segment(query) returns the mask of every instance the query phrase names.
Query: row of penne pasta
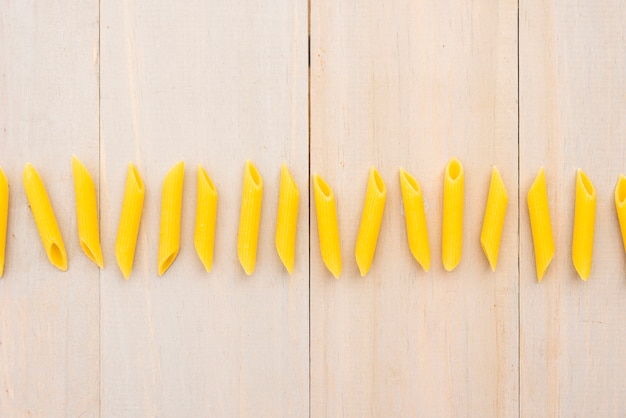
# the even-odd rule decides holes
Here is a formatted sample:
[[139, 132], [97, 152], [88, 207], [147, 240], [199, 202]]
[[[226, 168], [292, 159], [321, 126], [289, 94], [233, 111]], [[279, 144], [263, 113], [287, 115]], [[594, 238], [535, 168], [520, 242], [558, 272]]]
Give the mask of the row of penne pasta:
[[[462, 252], [464, 199], [464, 169], [460, 161], [454, 158], [447, 164], [444, 176], [442, 238], [442, 260], [445, 270], [451, 271], [460, 263]], [[64, 242], [43, 182], [35, 168], [28, 162], [23, 173], [24, 187], [40, 237], [50, 262], [60, 270], [67, 271], [68, 263]], [[184, 170], [184, 163], [180, 162], [167, 172], [163, 183], [158, 256], [158, 273], [162, 276], [175, 260], [179, 252]], [[248, 160], [245, 165], [237, 247], [239, 261], [246, 274], [251, 275], [255, 268], [263, 192], [263, 179], [253, 163]], [[117, 263], [124, 277], [128, 279], [131, 273], [145, 196], [145, 187], [137, 168], [131, 163], [128, 168], [122, 207], [115, 245]], [[95, 185], [88, 169], [74, 156], [72, 164], [80, 245], [86, 256], [102, 269], [104, 264], [100, 241]], [[572, 256], [574, 267], [584, 281], [589, 277], [592, 263], [596, 201], [595, 188], [585, 173], [579, 169], [576, 175], [576, 197]], [[355, 252], [356, 261], [362, 277], [367, 274], [374, 258], [386, 200], [386, 186], [378, 171], [371, 167]], [[339, 278], [342, 270], [341, 250], [335, 197], [332, 188], [317, 174], [313, 174], [313, 183], [321, 258], [333, 277]], [[541, 280], [555, 253], [555, 249], [548, 203], [546, 178], [542, 167], [528, 193], [527, 199], [535, 254], [537, 278]], [[401, 167], [399, 173], [409, 247], [412, 254], [426, 272], [430, 269], [430, 248], [423, 196], [418, 181]], [[289, 274], [294, 270], [296, 231], [300, 192], [284, 163], [281, 172], [275, 243], [278, 255]], [[215, 238], [218, 192], [206, 171], [199, 165], [194, 242], [196, 252], [208, 273], [212, 268]], [[492, 173], [480, 239], [481, 246], [492, 269], [496, 269], [508, 198], [506, 187], [495, 165]], [[0, 168], [0, 278], [4, 270], [9, 191], [7, 178]], [[620, 175], [615, 191], [615, 202], [625, 250], [626, 246], [626, 176]]]

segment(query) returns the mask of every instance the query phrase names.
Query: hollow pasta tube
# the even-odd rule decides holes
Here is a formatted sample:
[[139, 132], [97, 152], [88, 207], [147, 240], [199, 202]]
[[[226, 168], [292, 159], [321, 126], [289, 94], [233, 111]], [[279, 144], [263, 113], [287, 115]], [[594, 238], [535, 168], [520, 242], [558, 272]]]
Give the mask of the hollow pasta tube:
[[355, 254], [357, 263], [361, 276], [364, 277], [370, 269], [375, 252], [383, 216], [386, 198], [386, 188], [382, 178], [376, 169], [372, 167], [369, 174], [366, 194], [364, 206], [356, 244]]
[[139, 230], [145, 195], [145, 186], [135, 166], [131, 163], [128, 168], [121, 214], [117, 234], [115, 248], [117, 263], [125, 278], [128, 279], [132, 270], [138, 234]]
[[615, 202], [618, 219], [620, 227], [624, 249], [626, 252], [626, 176], [620, 174], [615, 190]]
[[400, 167], [400, 182], [405, 215], [408, 241], [410, 250], [413, 256], [426, 272], [430, 270], [430, 250], [424, 203], [421, 187], [417, 181], [404, 169]]
[[555, 249], [549, 209], [545, 173], [542, 166], [537, 176], [528, 193], [527, 200], [533, 240], [536, 265], [536, 269], [538, 281], [540, 282], [555, 253]]
[[251, 275], [254, 271], [255, 267], [262, 205], [263, 183], [261, 176], [251, 161], [247, 161], [245, 166], [238, 237], [238, 257], [241, 265], [247, 275]]
[[576, 192], [574, 226], [572, 245], [572, 258], [574, 266], [581, 279], [587, 280], [590, 274], [592, 262], [596, 205], [596, 194], [594, 186], [586, 175], [582, 170], [578, 169], [576, 177], [576, 184], [575, 188]]
[[194, 238], [194, 243], [197, 253], [207, 272], [212, 269], [215, 240], [216, 220], [218, 195], [215, 185], [202, 166], [198, 166], [198, 187], [197, 196], [196, 219]]
[[184, 162], [181, 161], [168, 171], [163, 182], [160, 224], [160, 235], [158, 255], [158, 273], [161, 277], [176, 259], [180, 248], [180, 237], [182, 206], [182, 201], [184, 174]]
[[34, 219], [38, 229], [44, 248], [51, 263], [57, 268], [62, 271], [66, 271], [68, 267], [68, 262], [65, 247], [57, 221], [47, 193], [41, 178], [35, 168], [29, 163], [27, 163], [24, 170], [23, 175], [24, 186]]
[[453, 158], [445, 168], [444, 183], [443, 221], [442, 240], [442, 259], [445, 270], [451, 271], [459, 264], [462, 253], [463, 220], [464, 202], [464, 169], [459, 159]]
[[281, 173], [279, 199], [275, 243], [278, 254], [283, 264], [289, 273], [292, 274], [295, 262], [295, 252], [296, 232], [300, 194], [296, 184], [289, 172], [286, 165], [282, 164]]
[[74, 183], [79, 240], [81, 248], [88, 258], [96, 264], [99, 268], [103, 268], [103, 259], [100, 241], [96, 192], [94, 181], [86, 168], [75, 155], [72, 158], [72, 168]]
[[9, 195], [8, 182], [4, 172], [0, 167], [0, 277], [2, 277], [4, 271], [6, 242], [7, 225], [8, 215], [8, 203]]
[[508, 195], [503, 181], [497, 168], [494, 165], [492, 172], [487, 203], [485, 212], [483, 222], [480, 240], [481, 246], [489, 262], [491, 269], [495, 272], [498, 260], [501, 239], [508, 200]]
[[336, 206], [334, 193], [327, 183], [316, 173], [313, 178], [319, 240], [321, 256], [325, 265], [335, 278], [339, 278], [342, 268], [340, 245]]

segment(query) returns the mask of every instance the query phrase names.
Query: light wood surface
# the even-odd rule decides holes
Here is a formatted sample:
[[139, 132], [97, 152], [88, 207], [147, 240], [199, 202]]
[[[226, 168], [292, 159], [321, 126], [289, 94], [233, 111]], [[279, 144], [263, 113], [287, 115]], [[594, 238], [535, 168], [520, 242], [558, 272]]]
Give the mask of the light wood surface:
[[[112, 0], [101, 3], [101, 186], [103, 237], [106, 267], [101, 276], [101, 360], [101, 411], [103, 416], [304, 416], [308, 414], [308, 220], [307, 57], [306, 4], [301, 2], [216, 2], [192, 1], [174, 6], [166, 2]], [[129, 281], [124, 281], [114, 261], [113, 244], [121, 206], [127, 162], [135, 161], [146, 185], [146, 197], [134, 268]], [[181, 159], [186, 162], [185, 172], [181, 248], [178, 258], [162, 277], [157, 276], [157, 253], [162, 180], [168, 169]], [[245, 159], [253, 160], [264, 180], [262, 219], [255, 274], [247, 277], [237, 259], [237, 232]], [[281, 161], [286, 161], [303, 192], [298, 227], [295, 273], [290, 277], [283, 267], [273, 245]], [[203, 165], [214, 181], [219, 194], [214, 268], [208, 275], [196, 254], [193, 243], [198, 163]]]
[[[520, 417], [565, 416], [623, 416], [626, 409], [626, 388], [624, 384], [626, 339], [623, 322], [626, 313], [625, 258], [615, 210], [613, 194], [619, 173], [626, 171], [626, 75], [626, 45], [625, 40], [626, 6], [622, 1], [582, 2], [520, 0], [520, 189], [521, 196], [520, 255]], [[575, 178], [578, 167], [585, 171], [596, 188], [597, 200], [594, 255], [590, 279], [586, 282], [580, 280], [573, 266], [571, 253], [575, 195]], [[545, 166], [550, 209], [555, 240], [556, 254], [541, 283], [537, 285], [526, 196], [530, 186], [541, 165]]]
[[[78, 4], [25, 1], [21, 2], [1, 1], [0, 6], [0, 163], [9, 181], [9, 217], [5, 271], [0, 283], [0, 412], [3, 417], [46, 416], [97, 416], [99, 412], [100, 296], [98, 267], [83, 255], [78, 239], [70, 156], [77, 154], [98, 182], [98, 1], [88, 1]], [[69, 270], [63, 274], [49, 263], [24, 192], [22, 177], [24, 166], [29, 161], [36, 167], [44, 182], [61, 230], [69, 261]]]
[[[612, 194], [619, 172], [626, 173], [626, 6], [619, 1], [579, 2], [528, 0], [423, 2], [395, 0], [381, 2], [257, 0], [167, 2], [144, 0], [105, 0], [68, 3], [0, 0], [0, 162], [10, 184], [10, 208], [5, 272], [0, 282], [0, 416], [175, 417], [289, 416], [293, 417], [442, 416], [622, 416], [626, 410], [624, 309], [626, 257], [621, 244]], [[463, 255], [457, 270], [445, 273], [441, 260], [443, 171], [451, 157], [458, 157], [466, 169]], [[52, 201], [68, 253], [70, 270], [62, 274], [48, 262], [23, 190], [22, 170], [28, 160], [39, 170]], [[597, 189], [598, 199], [593, 268], [588, 283], [578, 279], [571, 260], [575, 169], [583, 168]], [[79, 249], [70, 155], [79, 157], [96, 180], [105, 268], [100, 271]], [[265, 182], [257, 265], [253, 276], [246, 276], [237, 259], [237, 231], [245, 160], [253, 160]], [[177, 259], [162, 278], [156, 273], [162, 186], [166, 171], [181, 159], [185, 161], [181, 248]], [[133, 272], [126, 282], [115, 262], [114, 248], [128, 163], [135, 162], [147, 189]], [[336, 281], [321, 262], [309, 175], [317, 171], [336, 191], [343, 260], [343, 275]], [[557, 254], [540, 285], [536, 279], [526, 194], [541, 165], [545, 167]], [[387, 186], [387, 202], [377, 249], [369, 275], [360, 278], [354, 252], [370, 166], [378, 168]], [[409, 251], [397, 168], [405, 167], [423, 186], [431, 249], [431, 271], [424, 272]], [[274, 246], [281, 162], [287, 164], [301, 192], [294, 275], [287, 275]], [[204, 165], [219, 192], [214, 266], [207, 274], [193, 247], [198, 163]], [[493, 274], [479, 242], [492, 165], [497, 165], [510, 195], [497, 270]]]
[[[319, 252], [315, 214], [311, 218], [311, 416], [514, 416], [518, 412], [517, 275], [517, 86], [516, 1], [466, 3], [462, 1], [430, 3], [407, 1], [373, 2], [319, 0], [311, 4], [311, 170], [326, 179], [337, 195], [344, 269], [337, 282], [323, 266]], [[453, 155], [465, 164], [465, 204], [463, 254], [459, 267], [451, 274], [444, 271], [441, 259], [441, 228], [444, 167]], [[355, 243], [366, 189], [368, 168], [376, 165], [387, 185], [387, 202], [376, 254], [369, 274], [361, 279], [355, 260]], [[404, 166], [421, 184], [425, 198], [433, 268], [426, 274], [409, 254], [397, 167]], [[501, 168], [510, 197], [498, 271], [493, 274], [478, 242], [493, 163]]]

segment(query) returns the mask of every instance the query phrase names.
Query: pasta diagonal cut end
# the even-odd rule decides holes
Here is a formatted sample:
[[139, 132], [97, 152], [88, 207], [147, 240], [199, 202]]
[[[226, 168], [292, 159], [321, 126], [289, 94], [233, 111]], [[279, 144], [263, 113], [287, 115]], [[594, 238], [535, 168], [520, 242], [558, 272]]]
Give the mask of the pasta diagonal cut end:
[[159, 276], [162, 276], [169, 268], [176, 258], [178, 254], [178, 250], [173, 252], [160, 262], [158, 266], [158, 272]]
[[64, 272], [67, 271], [68, 267], [67, 257], [64, 248], [55, 243], [52, 243], [48, 251], [50, 261], [55, 267]]
[[101, 269], [104, 267], [103, 262], [103, 258], [101, 248], [90, 248], [88, 243], [84, 240], [80, 239], [80, 244], [81, 248], [88, 258], [93, 262]]

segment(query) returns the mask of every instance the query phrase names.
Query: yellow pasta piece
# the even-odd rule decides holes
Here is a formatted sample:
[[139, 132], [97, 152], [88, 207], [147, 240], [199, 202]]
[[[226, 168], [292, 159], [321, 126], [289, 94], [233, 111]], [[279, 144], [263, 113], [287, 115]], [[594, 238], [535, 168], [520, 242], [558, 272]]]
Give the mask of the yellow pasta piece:
[[313, 180], [314, 186], [314, 194], [315, 198], [320, 249], [323, 262], [335, 278], [339, 278], [342, 268], [340, 245], [336, 206], [334, 194], [332, 190], [329, 186], [318, 174], [314, 174]]
[[534, 246], [537, 277], [540, 282], [554, 255], [555, 249], [549, 209], [545, 173], [542, 166], [537, 177], [531, 187], [528, 193], [527, 199]]
[[485, 212], [480, 240], [481, 246], [489, 262], [491, 269], [495, 272], [498, 260], [499, 250], [508, 200], [508, 195], [506, 189], [499, 172], [494, 165], [492, 172], [487, 204]]
[[420, 185], [408, 172], [400, 167], [400, 181], [406, 221], [407, 235], [410, 250], [413, 256], [427, 273], [430, 268], [430, 251], [425, 211], [424, 202]]
[[262, 205], [263, 183], [261, 176], [252, 162], [247, 161], [245, 166], [239, 229], [238, 236], [238, 257], [241, 265], [247, 275], [251, 275], [254, 271], [255, 267]]
[[369, 270], [374, 256], [383, 216], [386, 198], [386, 187], [378, 171], [372, 166], [369, 174], [365, 202], [358, 234], [357, 239], [355, 253], [357, 263], [361, 276], [364, 277]]
[[578, 169], [576, 179], [576, 194], [575, 207], [574, 228], [572, 246], [572, 257], [574, 266], [582, 280], [587, 280], [590, 274], [592, 262], [596, 205], [596, 194], [594, 186], [586, 175], [582, 170]]
[[207, 272], [212, 269], [215, 239], [218, 194], [215, 185], [202, 166], [198, 166], [198, 190], [196, 214], [196, 221], [194, 237], [194, 242], [197, 253]]
[[295, 258], [295, 252], [296, 232], [299, 202], [300, 196], [299, 191], [285, 164], [282, 165], [279, 198], [275, 243], [278, 254], [283, 264], [289, 273], [292, 274], [294, 268]]
[[6, 242], [7, 225], [8, 215], [8, 200], [9, 196], [8, 183], [6, 176], [2, 169], [0, 167], [0, 277], [2, 277], [4, 271]]
[[464, 169], [459, 159], [453, 158], [446, 167], [444, 181], [443, 223], [442, 234], [442, 259], [445, 270], [452, 271], [459, 263], [461, 258], [462, 252], [463, 218], [464, 204]]
[[124, 197], [115, 246], [115, 250], [117, 262], [125, 278], [128, 279], [132, 270], [137, 240], [140, 224], [145, 194], [145, 186], [135, 166], [131, 163], [129, 165], [126, 179]]
[[80, 244], [83, 251], [91, 261], [93, 261], [99, 268], [103, 268], [103, 257], [100, 242], [98, 218], [98, 214], [95, 185], [91, 176], [84, 165], [80, 162], [76, 156], [72, 156], [72, 168], [76, 200], [76, 204], [78, 231]]
[[50, 261], [55, 267], [62, 271], [66, 271], [68, 267], [67, 256], [60, 230], [51, 204], [43, 183], [36, 169], [30, 163], [26, 163], [23, 175], [24, 186], [34, 219], [36, 224], [44, 247]]
[[620, 174], [615, 190], [615, 202], [621, 233], [625, 252], [626, 250], [626, 176]]
[[180, 232], [182, 209], [182, 202], [184, 171], [184, 162], [181, 161], [169, 170], [166, 175], [163, 183], [162, 194], [162, 201], [160, 223], [160, 235], [158, 255], [158, 273], [161, 277], [175, 260], [178, 254], [180, 246]]

